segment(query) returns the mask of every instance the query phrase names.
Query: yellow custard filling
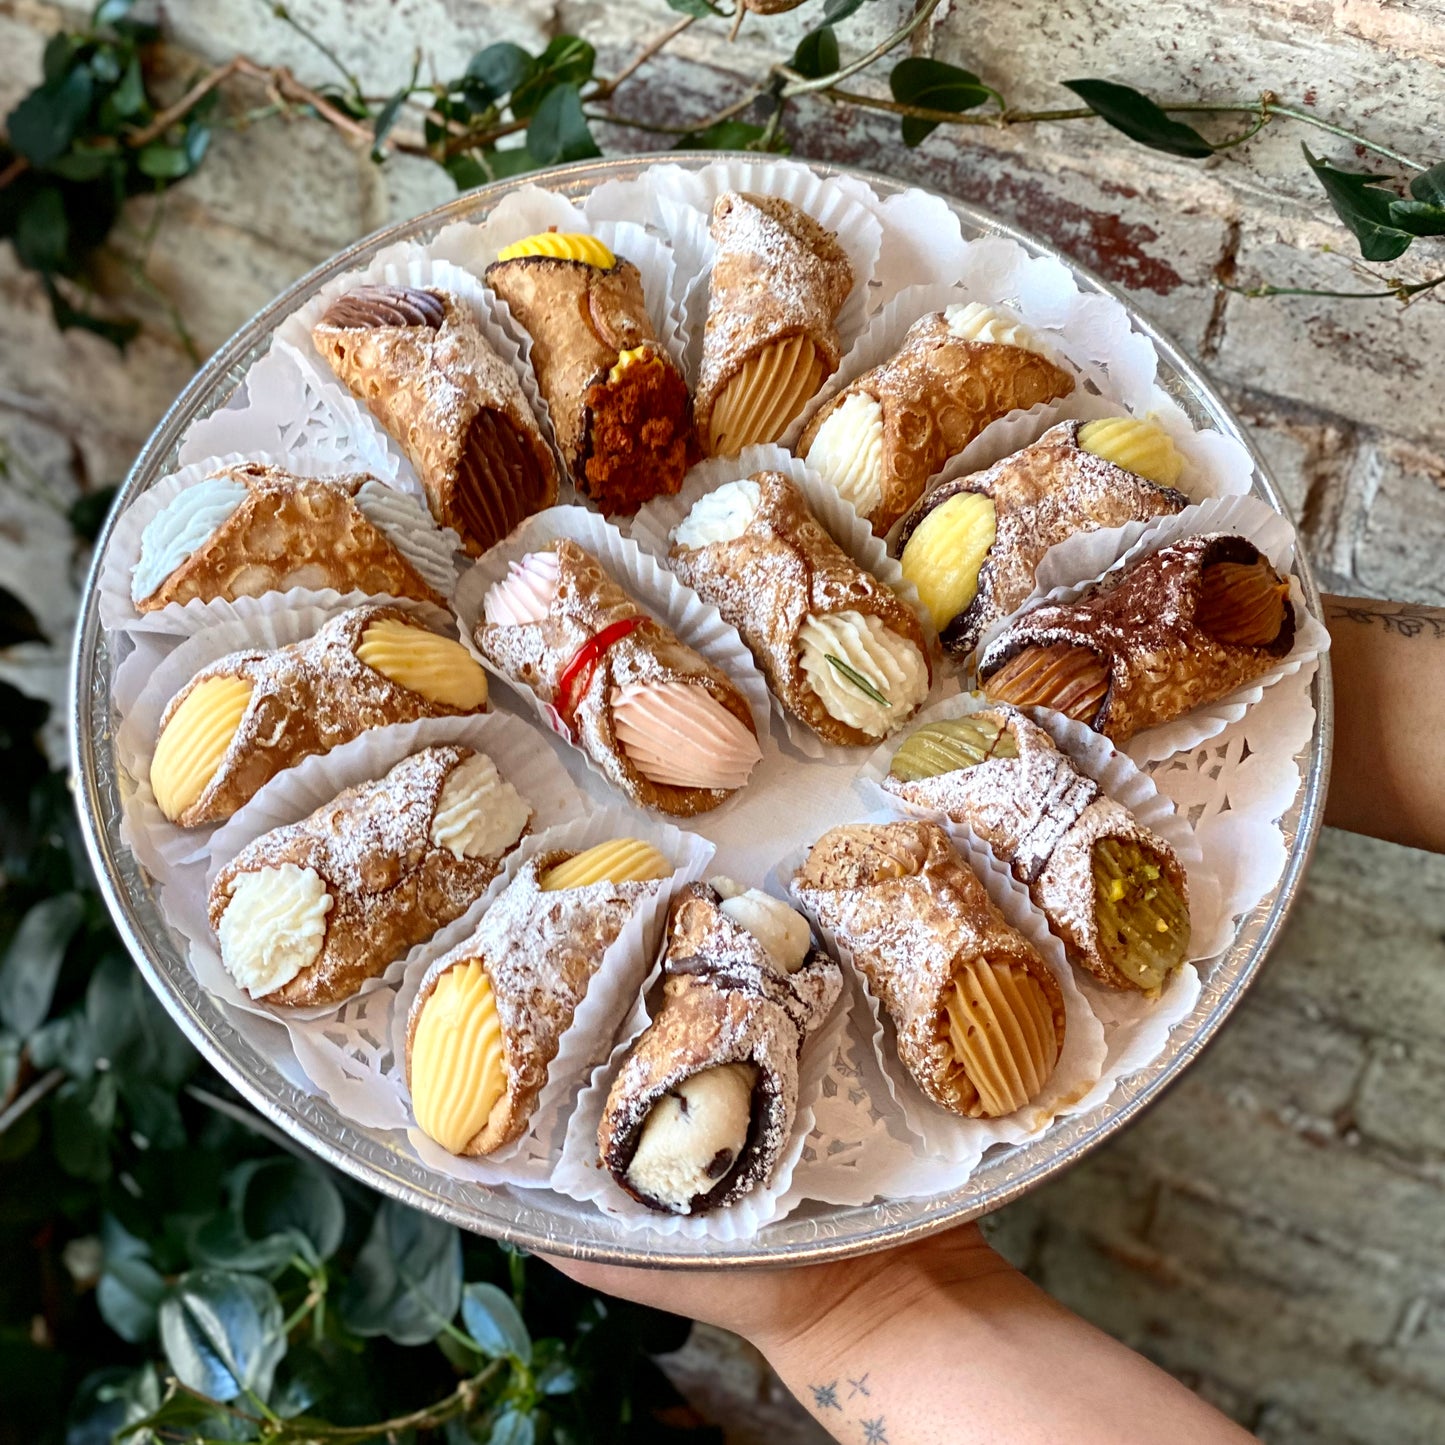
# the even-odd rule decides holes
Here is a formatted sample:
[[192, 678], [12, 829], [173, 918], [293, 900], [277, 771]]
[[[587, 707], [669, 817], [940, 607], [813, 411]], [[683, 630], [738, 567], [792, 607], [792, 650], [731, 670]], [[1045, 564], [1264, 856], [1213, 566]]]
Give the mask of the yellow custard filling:
[[168, 820], [174, 821], [198, 800], [215, 774], [242, 721], [252, 694], [252, 684], [241, 677], [221, 676], [206, 679], [193, 688], [168, 721], [158, 738], [149, 777], [159, 807]]
[[547, 231], [526, 237], [501, 249], [496, 259], [504, 261], [530, 256], [541, 256], [578, 261], [604, 269], [610, 269], [617, 262], [614, 254], [597, 238], [588, 234]]
[[1153, 418], [1116, 417], [1088, 422], [1079, 429], [1077, 441], [1080, 448], [1160, 486], [1176, 487], [1184, 468], [1184, 459], [1163, 426]]
[[361, 662], [398, 684], [434, 703], [466, 711], [478, 710], [486, 706], [488, 694], [486, 673], [459, 642], [439, 636], [424, 628], [384, 617], [366, 627], [355, 655]]
[[943, 629], [972, 603], [977, 593], [979, 574], [996, 538], [996, 507], [991, 498], [979, 493], [959, 492], [928, 513], [918, 525], [903, 550], [900, 563], [905, 579], [916, 588], [937, 629]]
[[775, 442], [821, 386], [825, 377], [823, 359], [811, 338], [802, 333], [770, 343], [750, 358], [725, 385], [713, 407], [709, 423], [707, 445], [712, 455], [732, 456], [748, 445]]
[[502, 1032], [491, 982], [479, 960], [471, 959], [445, 971], [421, 1011], [412, 1042], [410, 1060], [410, 1084], [413, 1108], [419, 1129], [446, 1149], [457, 1154], [483, 1129], [506, 1088]]
[[608, 384], [616, 384], [627, 371], [641, 364], [649, 363], [660, 366], [662, 362], [655, 346], [646, 344], [637, 347], [619, 352], [617, 361], [610, 370], [608, 377]]
[[1050, 1001], [1041, 984], [1021, 964], [994, 964], [980, 957], [963, 962], [956, 972], [945, 1005], [949, 1044], [955, 1060], [979, 1094], [978, 1107], [986, 1117], [998, 1117], [1013, 1112], [1040, 1094], [1057, 1061], [1060, 1045]]
[[639, 839], [622, 838], [596, 845], [550, 868], [539, 877], [540, 891], [558, 891], [583, 887], [603, 881], [615, 884], [663, 879], [672, 873], [673, 867], [655, 847]]

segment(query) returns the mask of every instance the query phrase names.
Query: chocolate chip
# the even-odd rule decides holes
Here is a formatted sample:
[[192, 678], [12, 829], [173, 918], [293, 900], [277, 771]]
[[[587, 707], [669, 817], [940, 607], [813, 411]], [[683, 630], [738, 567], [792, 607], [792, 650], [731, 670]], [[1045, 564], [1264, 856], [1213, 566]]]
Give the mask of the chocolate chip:
[[731, 1168], [736, 1156], [731, 1149], [724, 1148], [717, 1152], [707, 1166], [705, 1172], [707, 1177], [714, 1180], [721, 1179]]
[[337, 299], [328, 309], [322, 319], [322, 325], [365, 328], [388, 326], [425, 326], [434, 330], [439, 329], [445, 318], [445, 302], [436, 293], [420, 289], [388, 286], [363, 286]]

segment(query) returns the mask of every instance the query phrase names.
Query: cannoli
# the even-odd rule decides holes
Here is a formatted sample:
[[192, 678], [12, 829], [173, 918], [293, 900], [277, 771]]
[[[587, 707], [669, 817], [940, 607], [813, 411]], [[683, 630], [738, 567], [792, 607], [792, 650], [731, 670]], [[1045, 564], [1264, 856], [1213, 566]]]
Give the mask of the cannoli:
[[310, 755], [324, 753], [374, 727], [487, 710], [487, 676], [461, 644], [432, 633], [405, 612], [386, 606], [363, 606], [334, 617], [310, 638], [272, 651], [240, 651], [203, 667], [171, 700], [163, 713], [149, 776], [156, 801], [167, 820], [185, 827], [216, 823], [232, 815], [276, 775]]
[[1119, 456], [1177, 480], [1183, 463], [1165, 430], [1154, 421], [1122, 418], [1086, 423], [1068, 421], [1051, 428], [1040, 439], [982, 472], [944, 484], [923, 496], [904, 520], [897, 540], [904, 577], [914, 585], [949, 651], [962, 655], [971, 652], [987, 627], [1017, 609], [1032, 592], [1037, 569], [1048, 549], [1073, 535], [1174, 514], [1188, 505], [1188, 498], [1170, 485], [1159, 484], [1112, 459]]
[[1191, 937], [1187, 877], [1174, 850], [1080, 772], [1046, 732], [1013, 707], [1004, 706], [919, 726], [901, 742], [882, 785], [891, 794], [971, 827], [1027, 887], [1072, 961], [1112, 987], [1156, 994], [1185, 955]]
[[750, 478], [729, 483], [702, 497], [673, 532], [669, 560], [676, 575], [738, 629], [782, 706], [828, 743], [860, 746], [887, 734], [916, 710], [930, 690], [931, 670], [920, 620], [891, 590], [853, 562], [812, 516], [801, 493], [782, 472], [761, 472]]
[[564, 461], [578, 491], [609, 514], [630, 513], [652, 497], [678, 491], [693, 448], [691, 405], [685, 378], [659, 340], [647, 312], [640, 273], [634, 263], [615, 255], [593, 236], [545, 232], [504, 248], [486, 272], [486, 279], [531, 338], [531, 359]]
[[792, 881], [792, 892], [815, 923], [849, 953], [896, 1026], [899, 1058], [925, 1095], [944, 1108], [969, 1118], [1006, 1116], [1039, 1096], [1055, 1068], [1064, 1040], [1065, 1014], [1061, 987], [1030, 942], [1009, 926], [937, 823], [913, 821], [837, 827], [818, 840]]
[[338, 1002], [468, 909], [499, 873], [504, 859], [528, 829], [532, 810], [486, 755], [457, 744], [425, 748], [400, 762], [381, 778], [347, 790], [300, 822], [277, 828], [252, 842], [218, 874], [209, 896], [209, 915], [226, 969], [250, 996], [284, 1006], [308, 1006]]
[[299, 587], [361, 592], [445, 605], [456, 579], [452, 557], [458, 538], [439, 529], [421, 502], [364, 474], [316, 478], [298, 477], [280, 468], [253, 462], [219, 468], [180, 493], [151, 520], [142, 533], [140, 555], [132, 575], [132, 600], [141, 614], [194, 600], [233, 599]]
[[556, 503], [558, 482], [556, 464], [513, 369], [492, 350], [469, 307], [443, 289], [362, 286], [335, 301], [312, 331], [315, 345], [328, 364], [402, 447], [424, 488], [434, 518], [460, 535], [466, 552], [478, 556], [504, 538], [524, 518]]
[[472, 936], [430, 964], [407, 1019], [405, 1069], [416, 1122], [422, 1132], [455, 1155], [483, 1156], [520, 1137], [528, 1126], [560, 1044], [604, 956], [640, 905], [655, 894], [674, 869], [657, 849], [638, 839], [617, 839], [582, 852], [550, 851], [529, 859], [487, 911]]
[[796, 206], [780, 198], [725, 191], [714, 203], [710, 230], [717, 247], [712, 269], [696, 405], [697, 432], [707, 455], [732, 456], [750, 444], [775, 442], [838, 367], [843, 349], [835, 322], [856, 281], [852, 267], [836, 236]]
[[792, 1131], [797, 1104], [799, 1055], [805, 1038], [829, 1015], [842, 988], [838, 966], [814, 947], [806, 919], [771, 895], [719, 878], [687, 887], [673, 906], [666, 948], [663, 1002], [648, 1028], [633, 1045], [611, 1087], [598, 1131], [599, 1157], [624, 1191], [657, 1211], [697, 1215], [728, 1204], [769, 1181]]
[[731, 680], [635, 603], [588, 552], [566, 539], [510, 564], [509, 574], [488, 591], [474, 641], [495, 669], [542, 700], [556, 731], [581, 750], [634, 802], [683, 817], [715, 808], [745, 784], [761, 754], [749, 705]]
[[926, 315], [911, 326], [897, 355], [845, 386], [810, 419], [795, 448], [881, 536], [919, 499], [929, 478], [971, 442], [987, 425], [1011, 412], [1068, 395], [1074, 388], [1074, 377], [1053, 360], [1036, 334], [1004, 309], [969, 303]]
[[1073, 604], [1045, 604], [1021, 616], [987, 645], [978, 661], [983, 690], [993, 701], [1054, 708], [1121, 743], [1145, 729], [1174, 720], [1199, 705], [1219, 699], [1267, 671], [1292, 650], [1296, 624], [1288, 583], [1247, 538], [1209, 533], [1185, 539], [1138, 560], [1107, 578]]

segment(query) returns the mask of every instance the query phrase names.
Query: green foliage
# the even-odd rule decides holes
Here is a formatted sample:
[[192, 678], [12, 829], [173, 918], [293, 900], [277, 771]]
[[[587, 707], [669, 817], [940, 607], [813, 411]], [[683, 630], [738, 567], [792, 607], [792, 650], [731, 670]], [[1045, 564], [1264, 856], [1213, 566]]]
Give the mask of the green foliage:
[[1410, 186], [1410, 199], [1405, 199], [1387, 187], [1394, 183], [1387, 177], [1338, 169], [1317, 158], [1304, 146], [1304, 157], [1321, 184], [1336, 213], [1358, 240], [1365, 259], [1378, 262], [1393, 260], [1409, 248], [1417, 237], [1445, 235], [1445, 163], [1416, 175]]
[[1180, 157], [1197, 159], [1212, 156], [1215, 148], [1191, 126], [1173, 119], [1150, 98], [1130, 87], [1097, 79], [1080, 79], [1064, 82], [1065, 87], [1073, 92], [1096, 114], [1130, 138], [1150, 148]]
[[88, 329], [123, 347], [138, 328], [129, 318], [102, 315], [74, 298], [85, 293], [91, 253], [109, 234], [128, 198], [160, 191], [191, 174], [207, 155], [215, 96], [207, 96], [173, 124], [157, 129], [157, 110], [146, 87], [145, 68], [155, 29], [130, 18], [128, 0], [102, 0], [86, 30], [55, 35], [45, 49], [42, 82], [16, 105], [6, 120], [7, 139], [0, 141], [0, 237], [10, 241], [21, 264], [43, 275], [57, 326]]
[[[982, 82], [974, 73], [947, 63], [923, 57], [909, 57], [899, 62], [890, 73], [890, 86], [894, 99], [902, 103], [956, 114], [970, 110], [997, 96], [996, 92]], [[941, 122], [905, 115], [902, 119], [903, 142], [910, 147], [919, 145]]]
[[826, 24], [805, 35], [797, 46], [790, 62], [791, 68], [806, 78], [815, 78], [835, 72], [839, 68], [840, 52], [836, 34], [830, 25]]
[[[648, 1355], [680, 1346], [687, 1323], [596, 1297], [522, 1255], [371, 1194], [282, 1145], [192, 1050], [119, 946], [93, 885], [62, 775], [50, 771], [34, 738], [46, 708], [0, 683], [0, 1163], [6, 1185], [0, 1195], [0, 1389], [7, 1436], [34, 1445], [159, 1445], [166, 1441], [264, 1441], [271, 1445], [340, 1441], [532, 1442], [536, 1445], [711, 1445], [718, 1433], [670, 1425], [679, 1398]], [[0, 647], [35, 639], [39, 626], [19, 598], [0, 593]]]

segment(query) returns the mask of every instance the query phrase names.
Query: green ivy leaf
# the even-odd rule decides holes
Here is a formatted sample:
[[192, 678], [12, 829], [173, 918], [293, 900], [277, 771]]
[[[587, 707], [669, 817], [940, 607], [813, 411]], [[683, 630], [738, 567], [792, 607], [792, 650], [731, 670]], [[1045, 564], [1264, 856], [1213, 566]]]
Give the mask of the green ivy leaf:
[[1389, 204], [1389, 218], [1393, 224], [1417, 237], [1427, 237], [1445, 234], [1445, 206], [1412, 199], [1392, 199]]
[[460, 1239], [455, 1227], [391, 1201], [383, 1201], [338, 1302], [343, 1321], [356, 1333], [363, 1336], [384, 1335], [402, 1345], [426, 1344], [435, 1338], [456, 1314], [462, 1294], [462, 1261]]
[[156, 1330], [159, 1308], [167, 1292], [165, 1280], [149, 1262], [139, 1257], [107, 1262], [97, 1286], [96, 1302], [102, 1318], [108, 1326], [129, 1343], [140, 1344], [150, 1338]]
[[540, 109], [543, 100], [556, 85], [579, 87], [591, 79], [595, 63], [595, 48], [588, 42], [572, 34], [555, 37], [536, 60], [534, 69], [525, 82], [513, 89], [510, 103], [513, 114], [521, 119], [530, 116]]
[[146, 105], [147, 99], [139, 57], [132, 55], [118, 85], [107, 98], [108, 105], [117, 117], [128, 119], [139, 114]]
[[487, 148], [481, 154], [481, 161], [490, 171], [490, 179], [503, 179], [527, 173], [537, 169], [539, 164], [526, 145], [505, 149]]
[[[894, 67], [889, 78], [893, 98], [901, 103], [953, 113], [961, 113], [981, 105], [996, 93], [971, 72], [950, 64], [924, 57], [907, 57]], [[906, 146], [918, 146], [940, 123], [906, 115], [902, 120], [902, 136]]]
[[297, 1254], [304, 1257], [311, 1244], [304, 1236], [291, 1232], [274, 1234], [258, 1239], [250, 1239], [231, 1211], [208, 1217], [196, 1231], [191, 1243], [190, 1253], [196, 1264], [261, 1275], [272, 1279], [283, 1272]]
[[474, 54], [465, 71], [464, 79], [473, 83], [468, 89], [470, 94], [484, 94], [481, 104], [506, 96], [524, 84], [536, 70], [536, 60], [521, 47], [510, 42], [497, 42]]
[[118, 1088], [113, 1074], [100, 1073], [87, 1080], [70, 1080], [57, 1091], [52, 1108], [53, 1143], [56, 1159], [62, 1169], [73, 1177], [99, 1182], [110, 1174], [110, 1146], [117, 1108]]
[[190, 155], [185, 147], [161, 142], [154, 142], [142, 148], [137, 154], [136, 161], [139, 170], [145, 175], [157, 180], [168, 181], [178, 180], [188, 175], [193, 167]]
[[732, 150], [749, 148], [765, 134], [765, 127], [734, 119], [715, 123], [703, 130], [690, 132], [679, 139], [674, 149], [715, 149]]
[[384, 161], [385, 153], [381, 148], [386, 137], [394, 125], [404, 105], [412, 93], [413, 85], [408, 84], [391, 95], [376, 115], [373, 124], [373, 143], [371, 153], [372, 160], [378, 162]]
[[135, 0], [100, 0], [93, 11], [92, 22], [93, 27], [98, 28], [114, 25], [125, 18], [133, 6]]
[[47, 1017], [66, 949], [84, 918], [84, 901], [78, 893], [67, 892], [42, 900], [26, 912], [0, 964], [0, 1021], [21, 1037], [29, 1036]]
[[156, 1082], [139, 1078], [120, 1078], [118, 1082], [130, 1129], [137, 1143], [149, 1148], [171, 1150], [185, 1147], [187, 1137], [178, 1101], [172, 1089]]
[[83, 183], [94, 180], [113, 170], [118, 172], [124, 167], [124, 162], [113, 148], [98, 146], [93, 147], [79, 141], [49, 168], [49, 173], [62, 179]]
[[582, 109], [580, 94], [575, 84], [564, 83], [553, 86], [542, 99], [531, 119], [527, 134], [526, 148], [537, 165], [550, 165], [593, 157], [601, 154], [593, 137]]
[[830, 23], [835, 23], [849, 17], [862, 7], [868, 0], [827, 0], [823, 13], [824, 21]]
[[301, 1236], [308, 1244], [311, 1257], [318, 1263], [331, 1257], [340, 1245], [345, 1229], [345, 1207], [335, 1184], [316, 1165], [289, 1157], [280, 1157], [242, 1165], [236, 1175], [238, 1216], [243, 1229], [253, 1239], [288, 1233]]
[[83, 1380], [71, 1403], [66, 1425], [65, 1445], [112, 1445], [117, 1432], [159, 1407], [162, 1398], [160, 1381], [153, 1367], [148, 1364], [135, 1371], [111, 1366], [94, 1372]]
[[471, 1283], [463, 1291], [461, 1306], [463, 1323], [480, 1350], [489, 1358], [507, 1357], [529, 1366], [532, 1358], [532, 1344], [525, 1322], [510, 1296], [491, 1283]]
[[287, 1350], [281, 1306], [272, 1285], [254, 1277], [225, 1271], [204, 1269], [183, 1274], [158, 1310], [161, 1343], [171, 1368], [182, 1383], [218, 1402], [226, 1403], [249, 1391], [263, 1399], [269, 1396], [276, 1368]]
[[118, 487], [114, 485], [101, 487], [77, 497], [68, 509], [67, 519], [74, 533], [83, 541], [94, 543], [97, 539], [118, 493]]
[[1063, 82], [1064, 86], [1078, 96], [1094, 113], [1135, 141], [1158, 151], [1185, 158], [1204, 158], [1213, 154], [1213, 146], [1192, 127], [1170, 117], [1149, 97], [1131, 87], [1098, 79], [1079, 79]]
[[43, 184], [31, 192], [22, 203], [17, 220], [13, 241], [17, 255], [24, 266], [43, 272], [64, 271], [70, 269], [70, 226], [60, 191], [52, 184]]
[[791, 58], [790, 67], [806, 78], [812, 79], [831, 74], [838, 70], [840, 62], [840, 54], [836, 35], [830, 25], [826, 24], [804, 35]]
[[533, 1445], [536, 1438], [536, 1428], [533, 1413], [509, 1405], [503, 1409], [493, 1422], [488, 1437], [488, 1445]]
[[459, 192], [469, 190], [486, 183], [490, 179], [479, 161], [473, 156], [465, 154], [459, 154], [446, 158], [444, 168], [453, 180]]
[[76, 67], [68, 70], [30, 92], [10, 113], [7, 123], [10, 144], [37, 169], [45, 169], [68, 149], [89, 111], [94, 87], [93, 77], [87, 68]]
[[1390, 208], [1399, 199], [1382, 187], [1381, 178], [1371, 174], [1340, 170], [1317, 158], [1303, 144], [1302, 149], [1308, 164], [1320, 182], [1335, 212], [1359, 241], [1362, 256], [1368, 261], [1381, 262], [1396, 259], [1413, 243], [1414, 233], [1397, 225]]
[[1445, 206], [1445, 162], [1441, 162], [1412, 177], [1409, 188], [1412, 197], [1423, 203], [1436, 206]]
[[8, 589], [0, 586], [0, 650], [26, 642], [43, 642], [47, 639], [30, 609]]
[[700, 18], [706, 18], [713, 15], [719, 15], [723, 13], [721, 7], [712, 3], [711, 0], [667, 0], [668, 7], [675, 12]]

